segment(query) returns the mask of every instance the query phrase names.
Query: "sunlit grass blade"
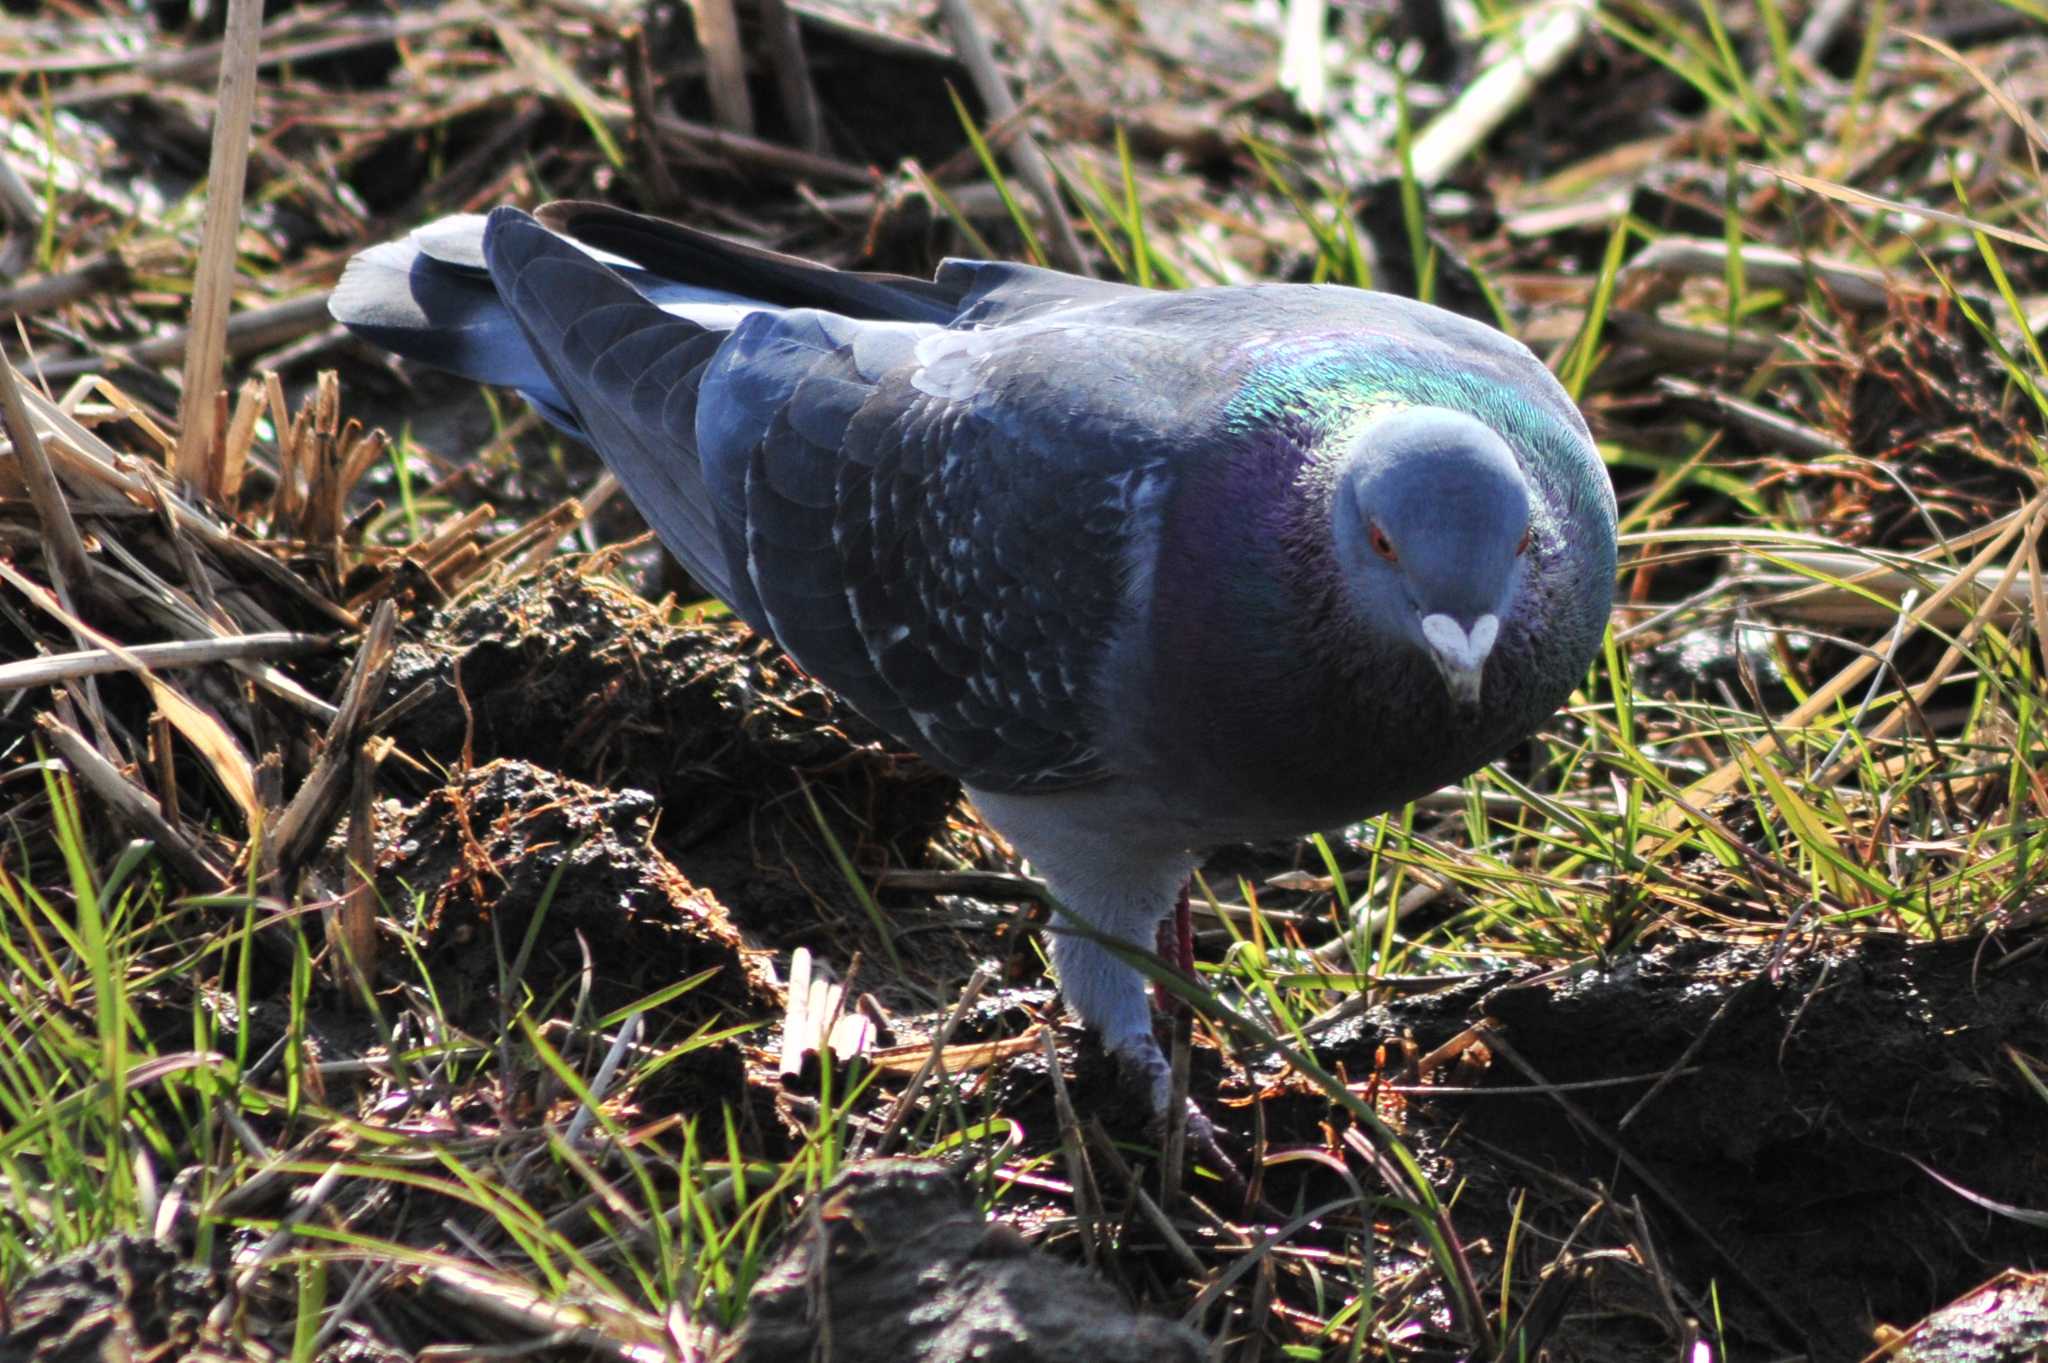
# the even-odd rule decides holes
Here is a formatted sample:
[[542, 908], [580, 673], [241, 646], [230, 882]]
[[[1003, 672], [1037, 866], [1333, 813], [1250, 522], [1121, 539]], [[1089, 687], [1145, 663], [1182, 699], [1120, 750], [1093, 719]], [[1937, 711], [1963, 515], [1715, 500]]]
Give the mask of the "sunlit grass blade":
[[947, 90], [957, 117], [977, 159], [995, 187], [1024, 245], [1032, 264], [1042, 266], [1047, 265], [1047, 257], [1034, 224], [1013, 192], [993, 151], [956, 88], [949, 82]]

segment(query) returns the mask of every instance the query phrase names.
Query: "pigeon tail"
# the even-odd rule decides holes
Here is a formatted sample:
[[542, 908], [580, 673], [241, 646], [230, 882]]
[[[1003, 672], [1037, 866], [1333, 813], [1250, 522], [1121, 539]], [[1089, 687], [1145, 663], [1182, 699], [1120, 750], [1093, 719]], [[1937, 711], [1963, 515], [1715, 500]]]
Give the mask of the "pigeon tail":
[[[733, 527], [745, 518], [732, 477], [709, 476], [699, 457], [699, 387], [720, 344], [754, 318], [766, 322], [814, 308], [866, 323], [929, 325], [950, 321], [972, 289], [986, 293], [990, 281], [967, 277], [948, 283], [837, 270], [603, 205], [562, 201], [532, 216], [512, 208], [447, 217], [353, 258], [330, 301], [331, 314], [358, 334], [405, 357], [484, 383], [516, 389], [553, 425], [597, 448], [662, 540], [698, 581], [758, 628], [774, 635], [767, 609], [745, 570], [748, 549]], [[720, 392], [704, 414], [714, 439], [787, 401], [792, 374], [762, 366], [766, 378]], [[827, 350], [845, 337], [820, 334], [813, 345]]]

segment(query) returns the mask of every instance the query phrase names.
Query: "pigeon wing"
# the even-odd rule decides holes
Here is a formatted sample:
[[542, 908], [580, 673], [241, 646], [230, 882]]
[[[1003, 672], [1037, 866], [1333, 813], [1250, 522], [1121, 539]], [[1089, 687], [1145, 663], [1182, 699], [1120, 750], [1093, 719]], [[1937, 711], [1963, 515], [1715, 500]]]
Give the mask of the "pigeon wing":
[[798, 662], [908, 744], [980, 790], [1045, 790], [1092, 781], [1109, 773], [1100, 746], [1106, 669], [1118, 640], [1140, 615], [1166, 458], [1158, 430], [1117, 402], [1098, 409], [1077, 377], [1083, 343], [1063, 326], [889, 332], [827, 314], [791, 312], [749, 317], [708, 369], [701, 388], [700, 446], [708, 483], [744, 525], [746, 565], [771, 633]]
[[1113, 401], [1098, 409], [1074, 379], [1101, 345], [1058, 320], [962, 331], [911, 320], [864, 320], [807, 308], [763, 308], [722, 333], [662, 311], [611, 268], [521, 214], [494, 214], [483, 244], [493, 283], [563, 402], [651, 525], [692, 574], [892, 736], [979, 789], [1052, 789], [1103, 777], [1099, 670], [1131, 611], [1131, 590], [1149, 560], [1148, 516], [1163, 462], [1157, 430]]

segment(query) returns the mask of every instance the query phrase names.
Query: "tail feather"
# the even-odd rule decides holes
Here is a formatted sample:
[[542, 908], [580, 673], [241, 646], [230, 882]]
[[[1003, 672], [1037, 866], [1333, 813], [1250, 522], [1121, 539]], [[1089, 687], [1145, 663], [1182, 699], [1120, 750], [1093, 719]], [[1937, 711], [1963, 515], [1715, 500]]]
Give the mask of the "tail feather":
[[583, 431], [517, 327], [481, 265], [480, 221], [476, 233], [479, 266], [469, 267], [426, 251], [418, 235], [365, 250], [350, 261], [330, 300], [330, 313], [360, 336], [397, 353], [475, 381], [517, 389], [557, 424], [580, 436]]
[[[506, 308], [484, 258], [485, 217], [465, 213], [440, 219], [399, 240], [370, 248], [351, 259], [330, 301], [330, 313], [362, 337], [404, 356], [478, 382], [519, 390], [555, 425], [584, 440], [590, 433], [554, 384]], [[729, 332], [747, 315], [773, 306], [730, 290], [667, 277], [603, 249], [575, 243], [578, 250], [622, 276], [638, 293], [666, 311], [713, 332]]]
[[698, 382], [725, 334], [653, 307], [626, 279], [516, 210], [499, 210], [490, 217], [482, 245], [505, 310], [559, 393], [564, 394], [586, 434], [663, 542], [699, 582], [752, 621], [760, 616], [750, 583], [733, 570], [715, 507], [705, 487], [695, 436]]

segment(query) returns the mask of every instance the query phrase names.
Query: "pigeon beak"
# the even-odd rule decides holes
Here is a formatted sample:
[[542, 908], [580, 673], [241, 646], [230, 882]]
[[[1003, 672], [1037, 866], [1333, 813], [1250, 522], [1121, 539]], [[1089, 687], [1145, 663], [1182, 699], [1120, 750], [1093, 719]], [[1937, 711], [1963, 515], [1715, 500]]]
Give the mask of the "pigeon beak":
[[1456, 707], [1462, 712], [1478, 708], [1485, 664], [1498, 635], [1498, 618], [1490, 613], [1479, 615], [1468, 630], [1449, 615], [1439, 613], [1423, 616], [1421, 628]]

